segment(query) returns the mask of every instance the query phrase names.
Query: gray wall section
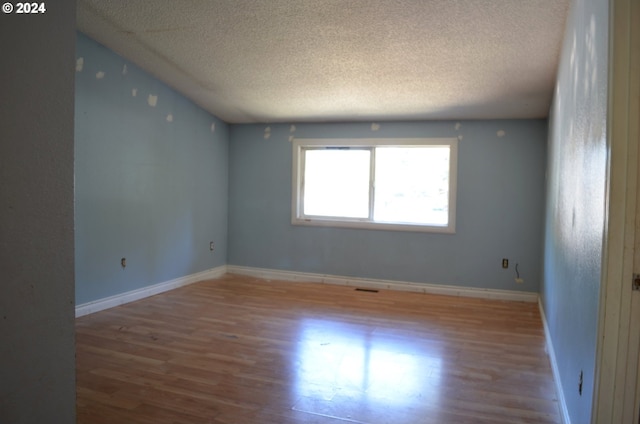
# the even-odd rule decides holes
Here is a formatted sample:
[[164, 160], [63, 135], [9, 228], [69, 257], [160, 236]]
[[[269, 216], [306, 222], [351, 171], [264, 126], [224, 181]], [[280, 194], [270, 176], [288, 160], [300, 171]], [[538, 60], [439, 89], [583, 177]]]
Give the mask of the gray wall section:
[[[78, 34], [77, 44], [76, 101], [76, 205], [76, 302], [80, 304], [170, 280], [227, 264], [228, 126], [126, 60], [82, 34]], [[119, 264], [122, 257], [126, 257], [127, 265], [123, 270]], [[209, 250], [209, 241], [215, 242], [215, 252]]]
[[[541, 296], [552, 339], [564, 394], [572, 423], [590, 423], [594, 379], [599, 292], [602, 273], [601, 265], [606, 203], [607, 152], [606, 135], [608, 60], [608, 1], [574, 1], [567, 25], [556, 90], [550, 117], [548, 172], [545, 228], [544, 237], [544, 266]], [[581, 369], [584, 373], [583, 395], [578, 394], [578, 382]]]
[[3, 57], [0, 63], [0, 366], [0, 420], [3, 424], [26, 423], [75, 423], [74, 283], [73, 172], [73, 72], [75, 33], [75, 1], [46, 2], [47, 12], [40, 15], [0, 14], [0, 47]]
[[[540, 280], [547, 127], [546, 120], [499, 120], [451, 122], [411, 122], [381, 123], [377, 131], [370, 123], [336, 124], [296, 124], [294, 128], [289, 125], [260, 125], [231, 125], [230, 136], [229, 264], [274, 269], [403, 281], [537, 292]], [[457, 212], [457, 234], [440, 234], [291, 226], [291, 194], [292, 146], [289, 140], [292, 136], [302, 138], [390, 138], [413, 137], [462, 137], [459, 148]], [[525, 284], [516, 284], [514, 266], [517, 261]], [[501, 268], [501, 258], [510, 258], [511, 267], [507, 270]]]

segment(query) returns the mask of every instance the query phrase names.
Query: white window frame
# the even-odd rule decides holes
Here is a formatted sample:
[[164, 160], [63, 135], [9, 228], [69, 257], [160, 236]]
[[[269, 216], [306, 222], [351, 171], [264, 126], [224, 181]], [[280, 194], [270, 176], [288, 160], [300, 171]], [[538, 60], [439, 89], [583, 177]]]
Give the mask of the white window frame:
[[[455, 231], [457, 180], [458, 138], [402, 138], [400, 139], [294, 139], [292, 143], [293, 147], [292, 164], [292, 225], [356, 228], [367, 229], [444, 233], [453, 234]], [[330, 148], [365, 147], [408, 147], [411, 146], [447, 146], [450, 150], [449, 177], [448, 225], [378, 222], [368, 219], [364, 219], [336, 217], [304, 216], [303, 211], [303, 191], [304, 187], [303, 176], [304, 156], [303, 152], [306, 147], [312, 148], [325, 147]]]

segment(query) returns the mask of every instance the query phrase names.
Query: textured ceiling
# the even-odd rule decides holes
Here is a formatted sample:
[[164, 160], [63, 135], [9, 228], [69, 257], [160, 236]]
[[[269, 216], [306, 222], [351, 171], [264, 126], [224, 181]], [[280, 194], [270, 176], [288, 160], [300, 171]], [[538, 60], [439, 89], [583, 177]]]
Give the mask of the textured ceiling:
[[220, 118], [231, 123], [263, 122], [446, 119], [536, 118], [547, 116], [551, 100], [569, 0], [192, 0], [78, 0], [78, 29], [138, 65]]

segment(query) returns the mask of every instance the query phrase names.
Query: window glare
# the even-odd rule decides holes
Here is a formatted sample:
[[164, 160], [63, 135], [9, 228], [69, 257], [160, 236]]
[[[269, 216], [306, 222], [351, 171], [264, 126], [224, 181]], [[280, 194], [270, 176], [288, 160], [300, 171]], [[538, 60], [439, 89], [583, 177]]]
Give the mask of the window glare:
[[456, 196], [457, 190], [458, 138], [341, 138], [293, 139], [293, 151], [291, 223], [295, 225], [440, 233], [445, 234], [456, 234]]
[[449, 164], [450, 150], [448, 146], [428, 147], [376, 147], [375, 166], [375, 178], [376, 184], [374, 214], [374, 221], [414, 223], [446, 226], [448, 222], [449, 180]]
[[305, 151], [304, 190], [304, 215], [313, 216], [328, 216], [355, 218], [367, 218], [369, 214], [370, 156], [370, 152], [366, 150], [322, 150], [313, 149]]

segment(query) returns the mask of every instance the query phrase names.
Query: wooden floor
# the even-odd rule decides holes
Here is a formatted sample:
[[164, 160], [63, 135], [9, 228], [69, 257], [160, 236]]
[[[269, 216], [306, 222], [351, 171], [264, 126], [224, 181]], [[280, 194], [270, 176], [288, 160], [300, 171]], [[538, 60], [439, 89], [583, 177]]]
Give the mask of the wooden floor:
[[114, 423], [223, 423], [236, 424], [333, 423], [438, 423], [560, 423], [554, 384], [547, 355], [541, 321], [536, 304], [381, 291], [377, 293], [356, 290], [352, 287], [270, 281], [228, 275], [220, 279], [198, 283], [137, 302], [89, 315], [77, 319], [77, 422], [89, 424]]

